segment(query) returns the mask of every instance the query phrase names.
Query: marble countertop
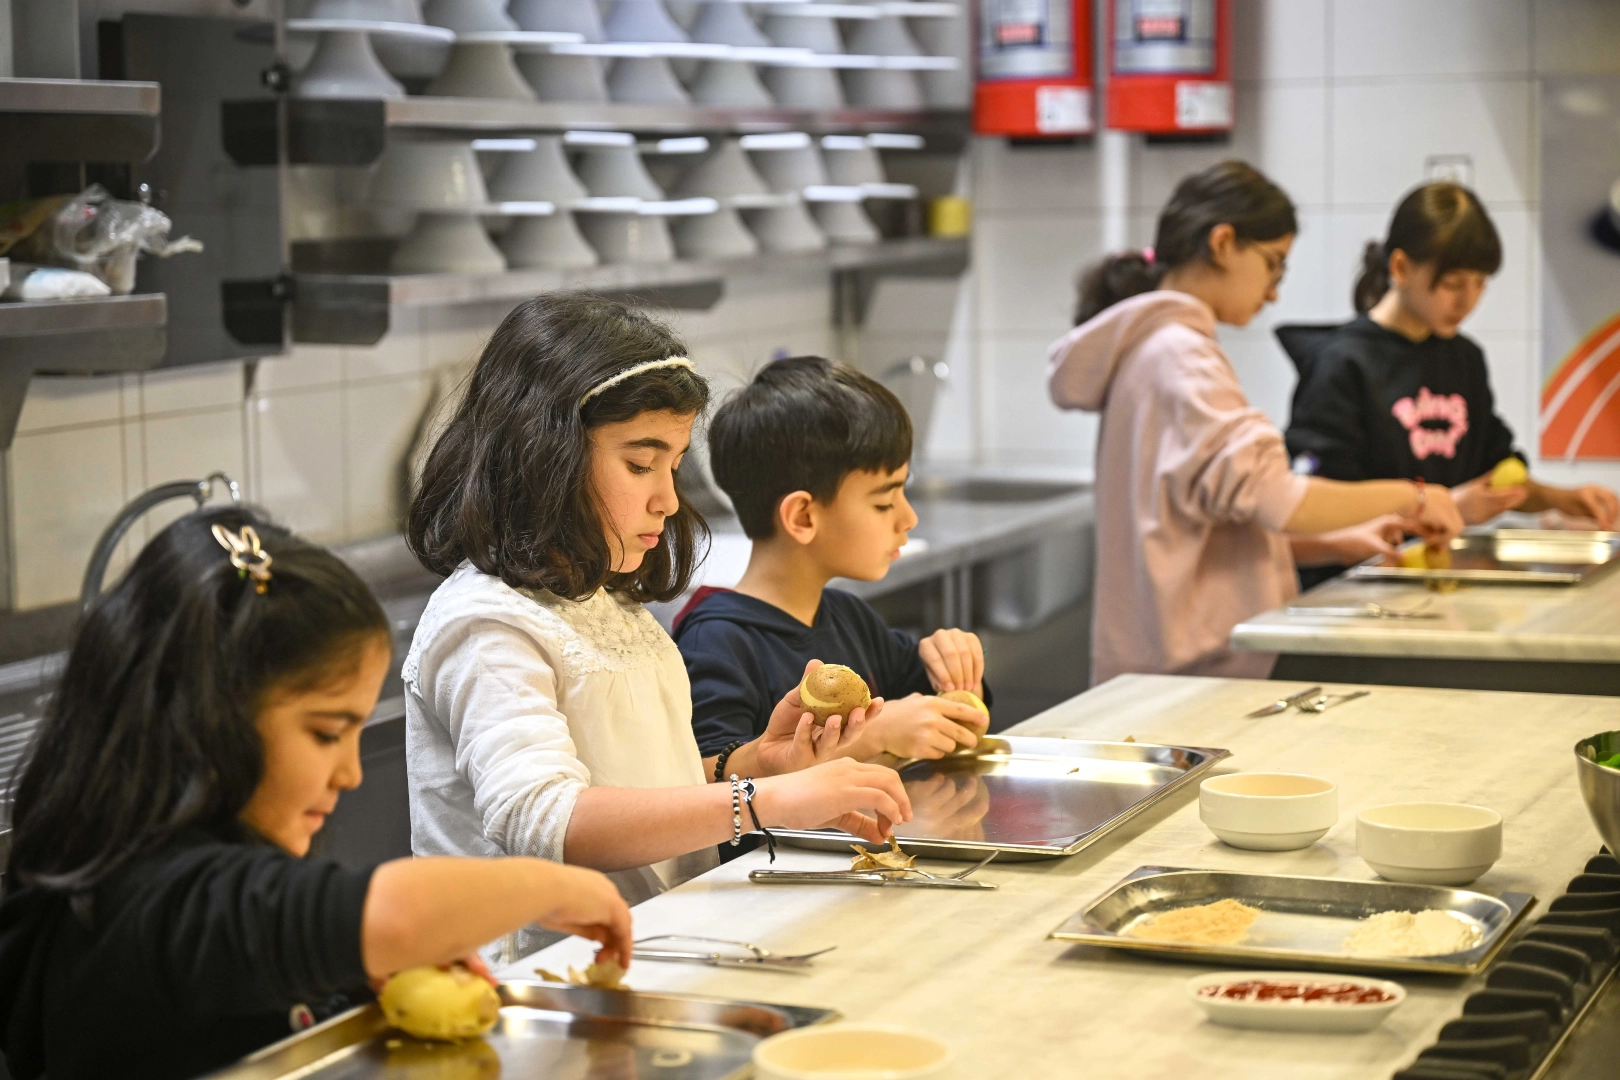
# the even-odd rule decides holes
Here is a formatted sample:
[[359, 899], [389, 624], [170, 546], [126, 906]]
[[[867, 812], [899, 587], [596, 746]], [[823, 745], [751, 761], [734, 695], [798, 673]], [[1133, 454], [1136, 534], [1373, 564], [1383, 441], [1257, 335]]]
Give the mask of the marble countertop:
[[[1234, 754], [1218, 771], [1279, 770], [1323, 774], [1340, 786], [1340, 824], [1309, 850], [1283, 853], [1246, 852], [1223, 846], [1199, 823], [1195, 792], [1187, 791], [1068, 859], [988, 866], [978, 875], [1001, 886], [994, 892], [753, 885], [745, 876], [766, 859], [754, 852], [635, 908], [636, 934], [690, 933], [744, 939], [781, 952], [838, 946], [805, 975], [731, 970], [639, 961], [627, 977], [634, 988], [837, 1008], [848, 1019], [893, 1023], [931, 1032], [956, 1046], [963, 1078], [1086, 1076], [1091, 1078], [1280, 1080], [1386, 1078], [1432, 1040], [1479, 980], [1406, 976], [1409, 999], [1383, 1026], [1366, 1035], [1334, 1036], [1249, 1032], [1210, 1025], [1186, 996], [1185, 981], [1211, 967], [1159, 961], [1047, 939], [1049, 931], [1138, 866], [1155, 864], [1372, 879], [1375, 875], [1354, 853], [1354, 816], [1365, 806], [1418, 799], [1489, 804], [1506, 818], [1504, 857], [1473, 888], [1534, 892], [1545, 906], [1601, 844], [1578, 793], [1570, 747], [1582, 736], [1620, 726], [1620, 699], [1383, 687], [1320, 718], [1289, 713], [1252, 722], [1238, 717], [1298, 687], [1287, 683], [1126, 675], [1012, 728], [1011, 734], [1168, 742], [1229, 748]], [[536, 965], [556, 969], [587, 962], [589, 944], [572, 938], [503, 969], [507, 978], [533, 978]], [[788, 849], [776, 863], [789, 869], [848, 867], [842, 856]]]
[[1421, 583], [1333, 580], [1296, 599], [1294, 606], [1348, 606], [1372, 602], [1407, 610], [1428, 599], [1440, 618], [1403, 620], [1311, 615], [1283, 609], [1270, 610], [1238, 625], [1232, 632], [1231, 645], [1241, 650], [1283, 653], [1605, 663], [1620, 662], [1620, 572], [1609, 570], [1582, 584], [1571, 586], [1464, 585], [1453, 593], [1432, 593]]

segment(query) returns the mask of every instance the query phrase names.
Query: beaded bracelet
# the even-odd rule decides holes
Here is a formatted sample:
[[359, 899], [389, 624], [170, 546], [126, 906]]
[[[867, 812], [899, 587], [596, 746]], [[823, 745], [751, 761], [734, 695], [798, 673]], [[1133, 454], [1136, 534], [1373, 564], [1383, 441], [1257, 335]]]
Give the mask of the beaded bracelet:
[[719, 753], [717, 757], [713, 775], [715, 783], [721, 782], [725, 775], [725, 766], [731, 755], [746, 743], [742, 739], [726, 745]]
[[730, 778], [733, 824], [733, 836], [730, 843], [734, 848], [740, 844], [742, 833], [741, 805], [742, 797], [742, 785], [735, 775]]

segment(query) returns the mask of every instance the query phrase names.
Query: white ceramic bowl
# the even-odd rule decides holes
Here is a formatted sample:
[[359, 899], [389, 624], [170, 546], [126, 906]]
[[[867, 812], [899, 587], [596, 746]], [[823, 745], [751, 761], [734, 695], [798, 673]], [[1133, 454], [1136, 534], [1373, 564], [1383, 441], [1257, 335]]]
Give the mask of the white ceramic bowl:
[[883, 1025], [842, 1023], [798, 1029], [773, 1036], [756, 1045], [752, 1057], [756, 1077], [760, 1080], [935, 1080], [950, 1076], [955, 1054], [946, 1043], [923, 1033]]
[[1502, 855], [1502, 817], [1486, 807], [1444, 803], [1408, 803], [1368, 808], [1357, 815], [1356, 851], [1380, 876], [1393, 881], [1452, 886], [1465, 885], [1485, 873]]
[[1200, 786], [1199, 806], [1201, 819], [1225, 844], [1244, 849], [1274, 851], [1301, 849], [1315, 843], [1338, 822], [1338, 790], [1330, 780], [1304, 774], [1282, 773], [1239, 773], [1205, 779]]
[[[1213, 973], [1195, 977], [1186, 983], [1189, 995], [1211, 1022], [1234, 1027], [1269, 1030], [1332, 1033], [1364, 1032], [1377, 1026], [1405, 1000], [1406, 992], [1399, 984], [1369, 977], [1298, 971], [1288, 972], [1260, 972], [1242, 971]], [[1205, 987], [1244, 982], [1253, 980], [1306, 985], [1350, 984], [1381, 990], [1394, 996], [1390, 1001], [1365, 1004], [1331, 1003], [1308, 1003], [1297, 1001], [1248, 1001], [1204, 996], [1201, 992]]]

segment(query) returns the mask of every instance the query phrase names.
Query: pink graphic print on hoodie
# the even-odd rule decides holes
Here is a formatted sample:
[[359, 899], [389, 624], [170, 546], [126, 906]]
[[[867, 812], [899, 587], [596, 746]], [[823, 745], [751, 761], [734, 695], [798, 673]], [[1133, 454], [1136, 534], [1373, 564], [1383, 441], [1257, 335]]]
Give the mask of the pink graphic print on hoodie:
[[[1421, 387], [1416, 400], [1409, 396], [1395, 402], [1391, 410], [1394, 417], [1408, 430], [1411, 450], [1420, 462], [1435, 454], [1447, 458], [1454, 458], [1457, 444], [1469, 428], [1467, 402], [1461, 394], [1435, 395], [1426, 387]], [[1442, 423], [1446, 426], [1425, 426], [1425, 421]]]

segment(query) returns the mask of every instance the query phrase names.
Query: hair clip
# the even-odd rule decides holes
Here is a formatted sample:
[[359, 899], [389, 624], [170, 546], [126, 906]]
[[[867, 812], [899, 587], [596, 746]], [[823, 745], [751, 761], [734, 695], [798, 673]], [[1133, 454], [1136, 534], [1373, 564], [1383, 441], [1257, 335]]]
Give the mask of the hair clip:
[[1154, 264], [1156, 260], [1155, 255], [1156, 255], [1154, 247], [1150, 245], [1144, 246], [1141, 250], [1141, 255], [1148, 264]]
[[648, 371], [665, 368], [681, 367], [695, 371], [695, 366], [689, 358], [682, 356], [647, 362], [633, 366], [603, 381], [585, 393], [581, 398], [579, 403], [582, 408], [592, 398], [628, 379]]
[[235, 534], [221, 525], [214, 524], [211, 531], [217, 542], [228, 552], [229, 560], [238, 571], [239, 577], [245, 579], [251, 577], [256, 592], [261, 595], [265, 594], [272, 576], [270, 568], [273, 562], [272, 556], [261, 548], [260, 538], [252, 526], [246, 524]]

